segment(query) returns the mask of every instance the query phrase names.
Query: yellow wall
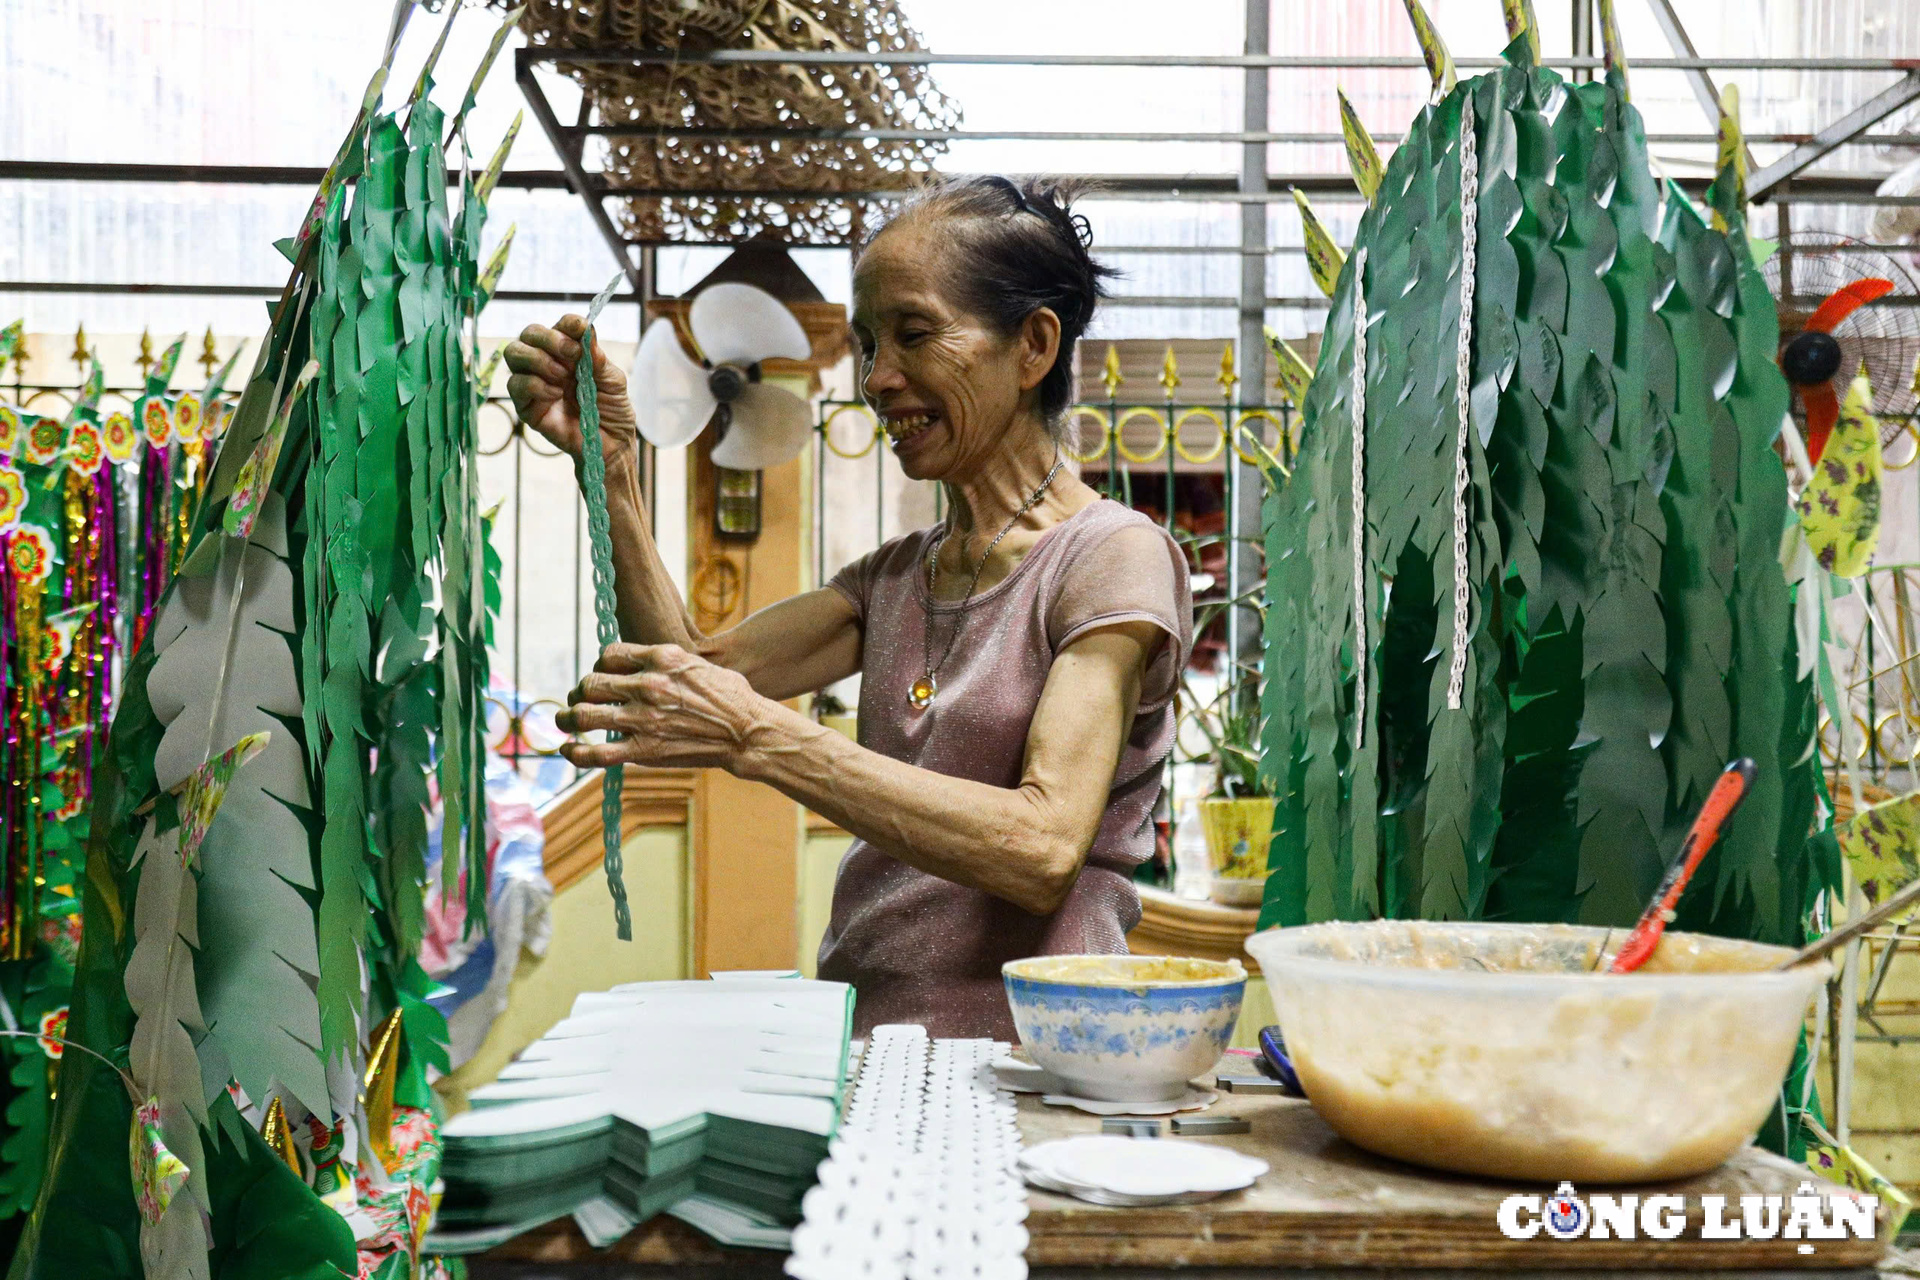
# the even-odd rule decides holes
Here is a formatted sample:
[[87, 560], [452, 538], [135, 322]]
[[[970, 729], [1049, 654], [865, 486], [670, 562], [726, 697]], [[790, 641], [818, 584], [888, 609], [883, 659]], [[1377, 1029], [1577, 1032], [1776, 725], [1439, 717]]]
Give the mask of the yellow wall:
[[509, 990], [509, 1003], [472, 1059], [435, 1086], [452, 1111], [464, 1109], [467, 1091], [493, 1080], [504, 1065], [566, 1015], [578, 994], [633, 981], [677, 979], [688, 977], [687, 882], [687, 842], [684, 827], [646, 827], [632, 833], [623, 843], [624, 878], [632, 914], [633, 941], [621, 942], [615, 936], [612, 902], [603, 873], [597, 869], [557, 894], [552, 907], [550, 941], [545, 957], [536, 959], [523, 953]]
[[1258, 1048], [1258, 1034], [1261, 1029], [1277, 1022], [1270, 993], [1263, 976], [1255, 976], [1248, 979], [1239, 1020], [1230, 1046], [1238, 1048]]
[[798, 901], [796, 906], [798, 943], [797, 966], [805, 976], [814, 978], [818, 949], [830, 918], [831, 901], [835, 878], [840, 861], [852, 843], [852, 838], [845, 833], [808, 832], [804, 835], [801, 847], [801, 860], [797, 879]]

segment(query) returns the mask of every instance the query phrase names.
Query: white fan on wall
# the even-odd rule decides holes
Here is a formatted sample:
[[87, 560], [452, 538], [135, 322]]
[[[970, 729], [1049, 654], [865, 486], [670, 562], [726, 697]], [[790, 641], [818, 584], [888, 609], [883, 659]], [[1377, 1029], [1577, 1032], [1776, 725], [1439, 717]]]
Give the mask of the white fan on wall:
[[768, 359], [804, 360], [812, 348], [800, 321], [770, 293], [743, 283], [713, 283], [697, 295], [689, 308], [688, 327], [705, 363], [687, 358], [671, 318], [656, 319], [643, 336], [630, 374], [640, 434], [659, 450], [690, 444], [711, 421], [719, 434], [711, 455], [716, 466], [739, 471], [757, 471], [782, 464], [800, 453], [812, 429], [810, 407], [800, 396], [761, 381], [761, 363]]

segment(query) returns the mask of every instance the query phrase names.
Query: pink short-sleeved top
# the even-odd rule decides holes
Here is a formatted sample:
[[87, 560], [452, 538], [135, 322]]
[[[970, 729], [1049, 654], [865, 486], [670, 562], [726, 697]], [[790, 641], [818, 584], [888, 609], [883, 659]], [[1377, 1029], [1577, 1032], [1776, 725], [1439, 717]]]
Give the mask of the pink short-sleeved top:
[[[840, 865], [817, 975], [855, 986], [858, 1034], [885, 1022], [922, 1022], [934, 1036], [1014, 1038], [1000, 971], [1007, 960], [1045, 954], [1122, 953], [1141, 908], [1131, 875], [1153, 850], [1152, 814], [1175, 733], [1174, 697], [1192, 642], [1192, 612], [1186, 558], [1170, 536], [1142, 514], [1102, 498], [1046, 531], [1006, 578], [967, 602], [930, 602], [924, 569], [938, 529], [923, 529], [892, 540], [842, 570], [829, 584], [853, 606], [863, 631], [859, 739], [870, 750], [938, 773], [1011, 789], [1021, 781], [1026, 736], [1054, 657], [1078, 636], [1101, 625], [1144, 619], [1167, 632], [1142, 681], [1140, 702], [1090, 854], [1064, 905], [1051, 916], [1036, 916], [1008, 902], [918, 870], [857, 839]], [[936, 656], [956, 623], [963, 628], [938, 674], [939, 693], [925, 710], [911, 707], [907, 689], [925, 671], [925, 613], [931, 604]]]

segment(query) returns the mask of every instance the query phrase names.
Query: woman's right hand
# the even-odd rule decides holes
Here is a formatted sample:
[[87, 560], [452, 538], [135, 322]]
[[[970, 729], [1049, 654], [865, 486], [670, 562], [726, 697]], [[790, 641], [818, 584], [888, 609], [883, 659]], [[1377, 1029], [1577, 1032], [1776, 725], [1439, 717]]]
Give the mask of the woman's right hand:
[[[504, 360], [510, 371], [507, 387], [519, 418], [557, 448], [578, 460], [582, 446], [574, 373], [587, 323], [581, 315], [567, 314], [554, 327], [532, 324], [505, 348]], [[636, 460], [638, 434], [624, 374], [609, 358], [597, 340], [592, 348], [604, 454], [610, 467], [622, 460]]]

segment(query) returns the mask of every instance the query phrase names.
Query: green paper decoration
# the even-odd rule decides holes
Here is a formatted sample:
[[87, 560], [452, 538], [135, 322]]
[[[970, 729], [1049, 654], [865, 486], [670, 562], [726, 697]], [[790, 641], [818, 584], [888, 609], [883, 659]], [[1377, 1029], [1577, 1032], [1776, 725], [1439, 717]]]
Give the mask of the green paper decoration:
[[[378, 112], [382, 70], [292, 250], [295, 267], [192, 522], [190, 547], [129, 667], [96, 787], [70, 1038], [122, 1064], [142, 1043], [128, 995], [177, 1031], [163, 1060], [160, 1129], [193, 1174], [165, 1221], [191, 1206], [208, 1274], [274, 1280], [355, 1272], [352, 1230], [260, 1140], [229, 1094], [301, 1105], [324, 1127], [353, 1109], [365, 1029], [399, 1010], [398, 1087], [414, 1106], [426, 1104], [425, 1068], [445, 1064], [445, 1030], [415, 959], [423, 927], [429, 775], [445, 808], [446, 881], [466, 875], [470, 920], [485, 908], [482, 714], [489, 564], [476, 499], [476, 405], [468, 331], [477, 308], [484, 203], [470, 179], [453, 204], [441, 140], [447, 121], [421, 88], [402, 114]], [[129, 1099], [117, 1076], [83, 1053], [63, 1058], [48, 1171], [13, 1270], [18, 1278], [141, 1275], [139, 1215], [128, 1174]], [[199, 847], [198, 878], [177, 859], [183, 803], [173, 790], [230, 745], [254, 731], [270, 735], [260, 756], [236, 771]], [[175, 931], [191, 964], [153, 964], [146, 890], [161, 867], [181, 870], [176, 890], [198, 889]], [[198, 1092], [200, 1112], [182, 1127], [166, 1106]]]
[[[1624, 97], [1624, 77], [1578, 86], [1536, 66], [1524, 36], [1507, 49], [1507, 67], [1465, 83], [1422, 112], [1393, 156], [1335, 288], [1291, 481], [1267, 498], [1266, 768], [1279, 797], [1262, 926], [1381, 916], [1632, 924], [1724, 762], [1748, 754], [1761, 763], [1757, 785], [1681, 904], [1679, 927], [1797, 945], [1818, 892], [1838, 880], [1833, 858], [1811, 836], [1819, 781], [1814, 690], [1797, 673], [1792, 594], [1777, 557], [1788, 510], [1785, 474], [1772, 449], [1788, 393], [1773, 361], [1777, 320], [1731, 198], [1714, 205], [1736, 219], [1724, 235], [1649, 172], [1642, 124]], [[1461, 121], [1469, 98], [1477, 164], [1471, 256], [1463, 242]], [[1464, 388], [1453, 357], [1461, 336], [1462, 262], [1473, 272]], [[1356, 598], [1353, 470], [1362, 474], [1362, 569]]]
[[[575, 375], [582, 443], [581, 481], [588, 519], [598, 639], [603, 649], [619, 640], [605, 477], [605, 461], [597, 398], [597, 383], [593, 370], [593, 323], [625, 275], [613, 277], [595, 298], [589, 310]], [[631, 941], [631, 918], [623, 877], [621, 841], [621, 796], [624, 767], [616, 763], [603, 771], [603, 861], [614, 908], [617, 938]]]

